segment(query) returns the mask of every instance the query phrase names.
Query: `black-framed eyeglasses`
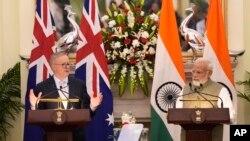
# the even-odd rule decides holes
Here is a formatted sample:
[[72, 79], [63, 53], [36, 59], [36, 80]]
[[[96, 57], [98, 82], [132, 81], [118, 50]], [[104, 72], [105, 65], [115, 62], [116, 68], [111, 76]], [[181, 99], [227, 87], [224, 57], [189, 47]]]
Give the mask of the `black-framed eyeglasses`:
[[61, 65], [63, 67], [68, 67], [72, 64], [68, 63], [64, 63], [60, 64], [53, 64], [56, 65]]

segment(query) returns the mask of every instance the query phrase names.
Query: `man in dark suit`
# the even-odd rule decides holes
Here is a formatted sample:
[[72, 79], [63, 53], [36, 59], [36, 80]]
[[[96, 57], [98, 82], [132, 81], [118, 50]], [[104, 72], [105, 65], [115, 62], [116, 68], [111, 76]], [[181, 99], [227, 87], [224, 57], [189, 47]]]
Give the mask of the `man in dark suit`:
[[[54, 75], [46, 80], [41, 82], [42, 83], [37, 84], [37, 87], [33, 90], [31, 89], [29, 96], [30, 101], [31, 109], [34, 110], [37, 108], [42, 109], [57, 109], [58, 107], [58, 103], [56, 102], [39, 102], [39, 97], [45, 98], [49, 98], [54, 99], [59, 97], [63, 99], [67, 99], [76, 98], [80, 100], [80, 102], [74, 103], [76, 102], [72, 102], [64, 101], [62, 103], [62, 108], [65, 109], [73, 109], [71, 108], [79, 109], [81, 108], [90, 109], [91, 113], [91, 116], [94, 116], [95, 111], [99, 105], [100, 105], [103, 97], [102, 94], [97, 94], [96, 98], [92, 96], [91, 97], [88, 95], [85, 83], [81, 80], [73, 77], [69, 77], [70, 69], [69, 64], [70, 66], [69, 59], [69, 58], [66, 53], [62, 52], [60, 52], [52, 55], [50, 59], [50, 65]], [[79, 140], [84, 141], [84, 138], [83, 129], [81, 126], [74, 134], [74, 141], [78, 141]], [[36, 107], [37, 102], [38, 103], [38, 107]]]

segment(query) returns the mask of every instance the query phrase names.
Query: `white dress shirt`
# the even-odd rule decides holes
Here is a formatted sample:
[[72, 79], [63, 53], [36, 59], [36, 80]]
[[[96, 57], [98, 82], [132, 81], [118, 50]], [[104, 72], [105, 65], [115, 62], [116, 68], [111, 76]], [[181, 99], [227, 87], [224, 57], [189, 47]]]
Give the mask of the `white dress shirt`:
[[[68, 81], [68, 77], [63, 80], [58, 79], [55, 75], [54, 77], [54, 81], [55, 79], [56, 86], [58, 90], [59, 95], [61, 99], [67, 99], [69, 98], [69, 92]], [[68, 103], [68, 101], [66, 100], [67, 101], [62, 101], [62, 103], [64, 107], [64, 109], [67, 109]]]

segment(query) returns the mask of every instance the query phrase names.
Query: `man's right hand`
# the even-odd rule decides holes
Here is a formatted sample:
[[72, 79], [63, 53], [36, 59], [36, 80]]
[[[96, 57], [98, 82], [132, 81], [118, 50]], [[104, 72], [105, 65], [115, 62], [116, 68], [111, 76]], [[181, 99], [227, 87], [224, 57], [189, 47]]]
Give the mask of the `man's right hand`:
[[35, 95], [33, 89], [31, 89], [29, 95], [29, 99], [31, 107], [35, 107], [36, 103], [37, 103], [37, 99], [41, 97], [42, 93], [42, 92], [39, 93], [37, 98]]

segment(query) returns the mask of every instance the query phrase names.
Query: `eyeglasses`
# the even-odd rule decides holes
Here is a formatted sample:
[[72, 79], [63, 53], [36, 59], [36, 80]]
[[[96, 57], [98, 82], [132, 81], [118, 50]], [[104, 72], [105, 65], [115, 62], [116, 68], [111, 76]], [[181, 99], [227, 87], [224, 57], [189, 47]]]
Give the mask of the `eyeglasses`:
[[72, 64], [68, 63], [64, 63], [60, 64], [53, 64], [56, 65], [61, 65], [63, 67], [68, 67]]

